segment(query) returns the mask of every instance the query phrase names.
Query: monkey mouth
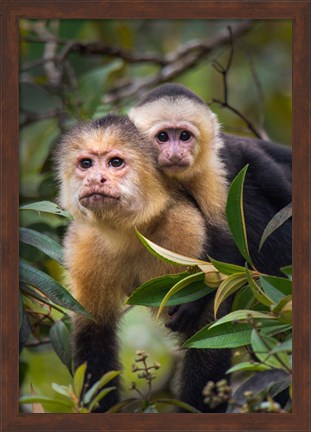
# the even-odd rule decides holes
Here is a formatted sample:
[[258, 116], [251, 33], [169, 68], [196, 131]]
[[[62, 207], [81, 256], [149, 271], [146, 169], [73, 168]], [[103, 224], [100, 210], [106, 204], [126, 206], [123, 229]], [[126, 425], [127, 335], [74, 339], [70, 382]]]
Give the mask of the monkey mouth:
[[181, 161], [177, 163], [165, 163], [161, 164], [161, 168], [165, 171], [175, 173], [173, 172], [178, 172], [186, 170], [190, 165], [190, 163], [185, 161]]
[[93, 192], [84, 195], [79, 198], [80, 203], [85, 207], [101, 205], [109, 203], [113, 203], [117, 202], [120, 198], [119, 196], [116, 196], [109, 194], [101, 192]]

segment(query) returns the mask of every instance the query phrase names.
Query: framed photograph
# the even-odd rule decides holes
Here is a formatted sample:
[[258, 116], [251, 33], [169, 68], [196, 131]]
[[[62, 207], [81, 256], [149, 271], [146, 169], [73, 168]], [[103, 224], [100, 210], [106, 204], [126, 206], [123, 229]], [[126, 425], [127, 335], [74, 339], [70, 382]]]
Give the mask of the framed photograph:
[[[3, 0], [1, 8], [1, 431], [310, 431], [310, 1], [25, 1]], [[253, 260], [252, 221], [246, 209], [230, 217], [230, 205], [242, 201], [245, 170], [237, 169], [231, 179], [230, 164], [219, 163], [212, 176], [204, 171], [187, 182], [179, 173], [186, 163], [192, 164], [175, 152], [175, 131], [179, 130], [178, 142], [189, 158], [199, 145], [203, 131], [215, 139], [216, 156], [232, 157], [239, 167], [243, 157], [230, 149], [236, 146], [261, 145], [262, 231], [267, 226], [260, 244], [266, 257], [261, 267], [261, 261]], [[178, 243], [169, 240], [159, 249], [139, 232], [127, 243], [120, 236], [123, 256], [110, 262], [106, 279], [129, 285], [127, 294], [104, 295], [98, 289], [95, 302], [79, 288], [75, 276], [89, 256], [89, 269], [80, 278], [87, 285], [103, 279], [94, 266], [98, 250], [108, 248], [101, 242], [100, 230], [92, 233], [103, 204], [114, 221], [113, 205], [120, 200], [119, 192], [129, 193], [128, 167], [137, 167], [128, 197], [138, 210], [122, 220], [122, 233], [128, 223], [132, 230], [146, 226], [152, 240], [170, 238], [171, 227], [175, 223], [180, 233]], [[171, 306], [166, 326], [188, 336], [183, 339], [190, 351], [200, 352], [200, 348], [226, 353], [226, 347], [234, 350], [233, 379], [230, 385], [224, 379], [228, 370], [228, 354], [215, 355], [219, 380], [206, 382], [200, 403], [197, 403], [196, 383], [206, 379], [188, 371], [197, 360], [195, 355], [186, 362], [179, 378], [171, 379], [180, 360], [159, 325], [157, 329], [144, 306]], [[115, 133], [120, 141], [130, 141], [120, 150], [107, 150], [107, 167], [116, 171], [120, 183], [114, 190], [102, 173], [103, 156], [96, 158], [97, 146], [88, 142], [89, 153], [78, 147], [92, 129], [92, 142], [96, 143], [99, 129], [110, 147]], [[213, 292], [218, 288], [212, 310], [215, 328], [199, 318], [189, 331], [179, 327], [185, 318], [202, 312], [183, 305], [199, 304], [203, 286]], [[204, 206], [204, 186], [200, 178], [207, 177], [215, 190], [216, 200], [222, 195], [215, 178], [224, 169], [235, 187], [228, 186], [227, 213], [211, 209], [218, 207], [211, 198], [207, 209]], [[97, 215], [87, 229], [75, 214], [75, 191], [66, 189], [68, 162], [74, 149], [75, 172], [72, 176], [84, 185], [80, 190], [78, 211]], [[182, 126], [169, 126], [162, 112], [172, 107], [167, 101], [158, 110], [159, 101], [170, 99], [195, 113], [195, 120], [183, 121]], [[222, 236], [227, 256], [210, 234], [208, 241], [218, 261], [202, 264], [207, 219], [216, 237]], [[238, 251], [242, 256], [241, 263], [227, 242], [220, 214], [224, 214]], [[149, 229], [149, 219], [159, 217], [150, 200], [155, 199], [170, 216]], [[116, 354], [124, 365], [121, 401], [115, 396], [119, 387]], [[161, 126], [156, 135], [148, 137], [148, 129], [155, 128], [148, 117], [159, 115]], [[188, 265], [172, 278], [167, 260]], [[163, 269], [152, 271], [153, 255], [164, 257]], [[267, 245], [278, 229], [278, 246], [272, 253]], [[114, 352], [93, 361], [95, 351], [105, 352], [107, 343]], [[290, 402], [280, 402], [270, 394], [290, 393]], [[229, 345], [221, 337], [233, 326], [235, 334]], [[61, 245], [73, 216], [76, 225], [66, 237], [65, 252]], [[120, 304], [129, 293], [131, 306], [120, 312]], [[91, 377], [101, 362], [108, 364], [104, 372]], [[266, 197], [274, 180], [279, 184], [278, 192]], [[225, 306], [230, 294], [237, 292], [232, 309]], [[69, 273], [69, 292], [64, 282], [64, 262]], [[270, 141], [286, 144], [279, 150], [270, 149]], [[292, 254], [292, 268], [279, 257]], [[158, 93], [146, 93], [163, 84], [171, 83]], [[287, 149], [292, 146], [292, 177]], [[173, 383], [184, 383], [179, 397]], [[78, 123], [89, 124], [66, 135]], [[101, 320], [102, 308], [107, 308], [107, 321]], [[286, 230], [292, 216], [292, 238]], [[116, 338], [120, 339], [120, 353], [114, 348]], [[270, 212], [279, 216], [268, 225]], [[95, 247], [86, 248], [85, 235]], [[134, 271], [136, 257], [142, 255], [136, 267], [146, 266]], [[200, 130], [200, 117], [209, 123]], [[157, 143], [157, 153], [151, 147], [153, 137]], [[133, 243], [127, 256], [122, 249]], [[227, 264], [231, 259], [243, 268]], [[265, 164], [269, 164], [269, 176], [265, 175]], [[187, 218], [193, 221], [187, 233]], [[253, 393], [243, 383], [249, 380]], [[133, 291], [142, 285], [137, 297]], [[231, 313], [232, 320], [221, 318]]]

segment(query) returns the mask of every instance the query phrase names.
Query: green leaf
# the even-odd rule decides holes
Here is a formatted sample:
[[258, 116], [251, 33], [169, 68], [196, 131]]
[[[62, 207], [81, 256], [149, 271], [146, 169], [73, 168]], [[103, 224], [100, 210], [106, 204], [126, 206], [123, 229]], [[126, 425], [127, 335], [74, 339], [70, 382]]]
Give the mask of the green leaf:
[[199, 273], [191, 274], [175, 284], [164, 297], [159, 307], [158, 314], [157, 312], [157, 317], [159, 317], [169, 298], [173, 295], [178, 292], [182, 289], [186, 287], [191, 285], [193, 283], [199, 282], [204, 274], [202, 271], [201, 273]]
[[243, 267], [238, 265], [230, 264], [222, 262], [215, 260], [210, 257], [208, 257], [210, 261], [218, 271], [226, 275], [232, 275], [230, 274], [240, 273], [244, 271], [246, 269]]
[[241, 254], [253, 268], [253, 264], [249, 252], [247, 238], [245, 222], [243, 206], [243, 187], [247, 169], [249, 168], [247, 164], [239, 173], [235, 178], [232, 183], [229, 190], [227, 199], [226, 212], [227, 219], [230, 230], [233, 238]]
[[[178, 282], [182, 280], [190, 274], [188, 271], [176, 274], [168, 275], [155, 278], [143, 284], [133, 292], [127, 301], [127, 304], [136, 305], [141, 305], [151, 307], [157, 307], [161, 304], [162, 300], [169, 290]], [[204, 274], [202, 278], [197, 282], [191, 284], [191, 286], [187, 286], [176, 293], [168, 299], [167, 306], [176, 305], [193, 301], [198, 299], [214, 291], [214, 289], [206, 286], [204, 282]]]
[[51, 403], [59, 405], [68, 407], [72, 408], [72, 403], [70, 403], [66, 401], [55, 398], [45, 396], [35, 395], [33, 396], [24, 396], [20, 397], [19, 402], [20, 404], [24, 404], [43, 403]]
[[291, 353], [292, 351], [292, 338], [291, 338], [286, 341], [282, 343], [276, 345], [271, 352], [271, 354], [273, 354], [281, 352], [286, 352]]
[[226, 370], [226, 374], [229, 374], [240, 371], [262, 371], [270, 369], [270, 367], [266, 365], [260, 363], [252, 362], [241, 362], [232, 367], [227, 371]]
[[253, 305], [255, 300], [252, 292], [249, 287], [250, 286], [246, 286], [242, 288], [241, 288], [234, 297], [234, 300], [232, 306], [232, 311], [238, 310], [241, 309], [250, 309], [252, 305]]
[[287, 266], [280, 268], [280, 271], [284, 274], [291, 280], [292, 280], [292, 265], [288, 265], [290, 266]]
[[54, 391], [64, 396], [70, 400], [72, 400], [72, 391], [69, 387], [62, 385], [60, 385], [56, 383], [52, 383], [52, 385], [51, 385]]
[[249, 284], [249, 286], [255, 297], [259, 302], [266, 306], [270, 306], [273, 302], [265, 293], [253, 278], [246, 264], [246, 272], [247, 280]]
[[93, 398], [96, 393], [101, 389], [109, 382], [113, 379], [120, 374], [120, 371], [110, 371], [106, 373], [86, 392], [86, 393], [83, 399], [84, 404], [89, 404], [90, 402]]
[[270, 221], [267, 225], [263, 233], [259, 246], [259, 251], [260, 251], [264, 243], [270, 235], [292, 216], [292, 203], [290, 203], [278, 212]]
[[284, 297], [292, 294], [292, 283], [289, 279], [280, 277], [270, 276], [265, 275], [265, 276], [260, 275], [260, 283], [262, 288], [269, 298], [275, 303], [277, 303]]
[[20, 289], [22, 293], [26, 296], [37, 300], [44, 304], [45, 304], [57, 310], [62, 313], [64, 313], [63, 309], [59, 307], [53, 303], [46, 297], [42, 295], [36, 290], [33, 287], [29, 286], [22, 282], [20, 282]]
[[251, 345], [254, 353], [259, 360], [263, 363], [274, 368], [280, 369], [284, 369], [284, 364], [289, 368], [290, 366], [288, 361], [288, 357], [282, 353], [278, 353], [278, 359], [275, 355], [271, 355], [272, 350], [274, 349], [278, 342], [277, 340], [253, 329], [251, 336]]
[[26, 228], [20, 228], [19, 231], [20, 236], [19, 238], [21, 242], [28, 244], [35, 247], [43, 252], [55, 260], [62, 265], [63, 263], [63, 247], [53, 239], [46, 235], [34, 230]]
[[246, 284], [247, 281], [245, 272], [243, 273], [236, 273], [229, 276], [225, 279], [217, 289], [214, 304], [214, 314], [216, 317], [218, 309], [221, 303], [228, 297]]
[[20, 259], [20, 280], [35, 287], [39, 290], [45, 295], [52, 301], [58, 305], [75, 312], [83, 315], [93, 320], [92, 316], [77, 302], [65, 288], [45, 273], [33, 267], [24, 261]]
[[[163, 276], [153, 279], [143, 284], [132, 293], [127, 302], [128, 304], [155, 307], [159, 307], [166, 293], [177, 283], [189, 275], [188, 271], [171, 275]], [[202, 279], [189, 285], [177, 292], [167, 300], [167, 306], [172, 306], [193, 301], [205, 296], [210, 293], [215, 291], [214, 288], [207, 287], [204, 282], [204, 275], [202, 275]]]
[[51, 213], [56, 215], [65, 217], [70, 220], [74, 220], [73, 219], [69, 212], [62, 210], [59, 206], [52, 202], [48, 201], [41, 201], [39, 202], [35, 202], [30, 204], [24, 205], [20, 207], [20, 210], [35, 211], [37, 211], [40, 215], [41, 211], [43, 213]]
[[286, 296], [281, 299], [278, 304], [273, 307], [272, 312], [275, 313], [280, 313], [280, 312], [284, 307], [286, 305], [290, 302], [292, 302], [292, 296], [290, 295], [288, 296]]
[[197, 348], [201, 349], [208, 348], [214, 349], [227, 348], [233, 348], [242, 346], [246, 345], [250, 343], [251, 335], [252, 330], [248, 324], [237, 324], [225, 323], [217, 327], [211, 329], [209, 325], [205, 327], [199, 331], [189, 339], [185, 342], [184, 346], [188, 348]]
[[177, 265], [190, 266], [196, 266], [200, 268], [203, 272], [209, 270], [215, 270], [214, 266], [208, 262], [184, 256], [168, 250], [162, 247], [157, 245], [151, 241], [146, 238], [136, 229], [136, 233], [138, 237], [144, 246], [156, 257], [166, 262]]
[[81, 397], [81, 393], [83, 389], [85, 380], [85, 376], [87, 367], [87, 363], [86, 362], [82, 364], [76, 369], [76, 370], [74, 374], [73, 383], [74, 392], [79, 399]]
[[98, 405], [101, 400], [108, 394], [112, 391], [116, 390], [116, 387], [112, 386], [114, 387], [108, 387], [99, 392], [98, 394], [93, 400], [88, 408], [89, 412], [92, 412]]
[[60, 359], [67, 368], [72, 375], [72, 357], [71, 346], [70, 333], [67, 327], [63, 321], [59, 320], [51, 327], [49, 332], [50, 340], [55, 351]]
[[289, 324], [281, 324], [277, 322], [279, 321], [272, 321], [264, 320], [266, 321], [261, 321], [261, 333], [262, 333], [268, 336], [278, 335], [278, 334], [291, 330], [292, 326]]
[[250, 310], [239, 310], [230, 313], [219, 319], [209, 326], [212, 328], [227, 322], [233, 323], [231, 322], [237, 321], [253, 319], [265, 319], [272, 320], [277, 318], [275, 317], [270, 314], [268, 314], [256, 311]]

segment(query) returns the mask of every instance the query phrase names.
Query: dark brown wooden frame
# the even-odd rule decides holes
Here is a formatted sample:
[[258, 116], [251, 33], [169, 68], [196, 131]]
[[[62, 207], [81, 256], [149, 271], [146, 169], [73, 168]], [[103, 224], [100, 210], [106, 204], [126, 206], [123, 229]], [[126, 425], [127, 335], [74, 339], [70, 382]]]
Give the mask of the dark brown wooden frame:
[[[309, 290], [310, 272], [310, 134], [311, 130], [310, 91], [310, 0], [300, 1], [270, 0], [252, 1], [218, 1], [114, 0], [109, 1], [55, 0], [38, 1], [18, 0], [2, 0], [1, 13], [1, 216], [2, 265], [1, 280], [2, 360], [1, 380], [2, 390], [2, 431], [9, 431], [134, 431], [218, 431], [222, 430], [239, 431], [279, 430], [284, 431], [310, 431], [310, 335], [309, 331], [310, 315], [310, 294]], [[71, 414], [18, 414], [18, 403], [18, 249], [18, 195], [19, 185], [18, 162], [19, 147], [18, 130], [18, 69], [19, 59], [18, 22], [20, 18], [92, 18], [139, 19], [145, 18], [162, 19], [188, 19], [205, 18], [212, 19], [233, 18], [270, 19], [290, 19], [293, 23], [293, 182], [294, 229], [293, 233], [294, 299], [294, 368], [293, 387], [294, 397], [292, 414], [160, 414], [142, 415], [138, 414], [83, 415]]]

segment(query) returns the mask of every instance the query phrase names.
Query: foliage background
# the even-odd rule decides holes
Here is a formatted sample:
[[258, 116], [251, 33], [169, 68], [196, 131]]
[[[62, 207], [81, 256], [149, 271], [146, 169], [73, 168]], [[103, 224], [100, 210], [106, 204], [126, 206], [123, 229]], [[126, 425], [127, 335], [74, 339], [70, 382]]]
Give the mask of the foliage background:
[[[20, 204], [44, 200], [55, 200], [57, 189], [53, 176], [51, 153], [61, 134], [79, 120], [98, 117], [112, 111], [126, 113], [147, 87], [127, 97], [122, 97], [122, 90], [157, 74], [164, 67], [154, 62], [133, 62], [134, 53], [161, 57], [168, 56], [195, 40], [209, 40], [235, 22], [220, 20], [124, 20], [70, 20], [54, 21], [20, 20]], [[273, 140], [291, 145], [291, 78], [292, 30], [290, 21], [252, 21], [246, 34], [234, 40], [233, 61], [227, 77], [230, 104]], [[143, 349], [151, 353], [151, 359], [159, 361], [163, 366], [157, 373], [160, 379], [154, 382], [158, 390], [168, 390], [170, 373], [175, 367], [176, 354], [171, 340], [164, 337], [164, 330], [159, 326], [155, 326], [153, 320], [144, 308], [136, 308], [125, 315], [120, 329], [121, 355], [125, 370], [124, 377], [125, 390], [135, 377], [130, 368], [137, 349]], [[54, 395], [50, 383], [69, 384], [70, 375], [51, 347], [48, 336], [49, 320], [44, 318], [45, 327], [39, 323], [21, 353], [21, 393], [31, 394], [30, 383], [37, 394]], [[230, 42], [225, 46], [216, 48], [190, 68], [185, 67], [173, 80], [188, 86], [208, 103], [213, 99], [223, 100], [223, 75], [212, 66], [216, 61], [225, 67], [230, 53]], [[60, 241], [65, 229], [65, 220], [57, 216], [21, 211], [21, 225], [38, 230]], [[35, 249], [21, 243], [20, 255], [62, 283], [64, 270], [57, 263]], [[242, 119], [217, 103], [210, 106], [218, 115], [225, 132], [251, 135]], [[85, 46], [96, 43], [106, 47], [120, 48], [129, 53], [128, 57], [95, 53], [87, 50], [69, 50], [73, 40]], [[53, 312], [52, 320], [58, 319], [57, 313]], [[126, 396], [132, 396], [128, 389]]]

